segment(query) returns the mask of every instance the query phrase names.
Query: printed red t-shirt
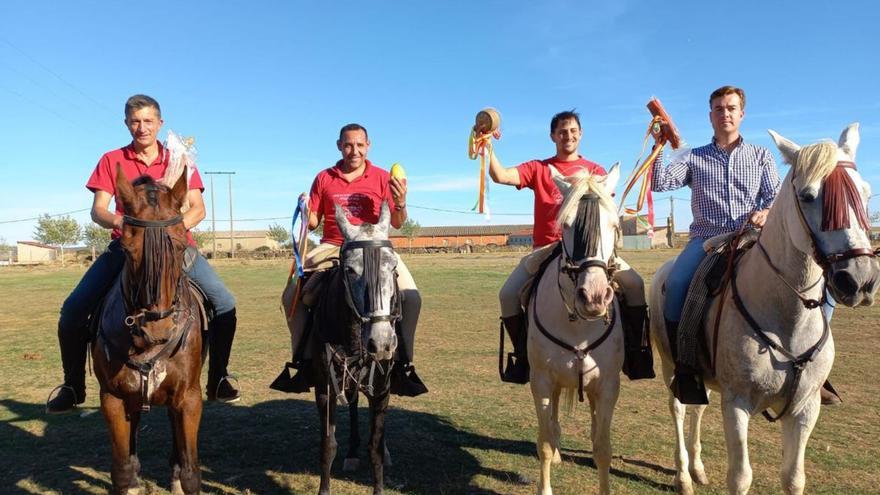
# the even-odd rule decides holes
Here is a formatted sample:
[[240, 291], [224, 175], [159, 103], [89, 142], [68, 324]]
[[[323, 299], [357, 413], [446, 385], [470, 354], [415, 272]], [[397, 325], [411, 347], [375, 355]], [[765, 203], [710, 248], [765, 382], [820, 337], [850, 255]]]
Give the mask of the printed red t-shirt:
[[556, 217], [564, 198], [553, 181], [548, 165], [552, 165], [563, 175], [568, 176], [584, 169], [595, 175], [606, 175], [604, 168], [598, 164], [587, 160], [579, 156], [575, 161], [562, 161], [554, 157], [541, 160], [533, 160], [525, 162], [517, 166], [520, 182], [517, 188], [521, 189], [527, 187], [534, 190], [534, 216], [533, 247], [537, 248], [559, 240], [561, 235], [556, 222]]
[[345, 179], [340, 168], [343, 161], [339, 160], [333, 167], [324, 170], [317, 175], [311, 187], [308, 206], [310, 211], [320, 212], [324, 222], [322, 243], [328, 243], [341, 246], [344, 240], [336, 221], [334, 205], [339, 204], [345, 213], [347, 219], [354, 225], [359, 225], [365, 222], [375, 224], [378, 220], [383, 202], [387, 202], [392, 213], [397, 211], [393, 201], [389, 184], [390, 178], [389, 172], [375, 166], [367, 159], [364, 173], [350, 182]]
[[[147, 175], [157, 180], [162, 178], [168, 166], [168, 154], [165, 148], [159, 142], [159, 153], [153, 163], [148, 165], [138, 159], [134, 148], [131, 144], [125, 147], [105, 153], [101, 158], [86, 184], [87, 188], [93, 192], [100, 190], [110, 193], [114, 198], [116, 214], [120, 215], [124, 214], [121, 202], [116, 199], [116, 179], [117, 163], [121, 165], [125, 176], [132, 182], [140, 176]], [[204, 187], [198, 172], [194, 170], [189, 180], [189, 190], [198, 189], [204, 192]], [[121, 231], [114, 229], [111, 235], [112, 240], [121, 237]], [[197, 246], [188, 230], [187, 238], [190, 245]]]

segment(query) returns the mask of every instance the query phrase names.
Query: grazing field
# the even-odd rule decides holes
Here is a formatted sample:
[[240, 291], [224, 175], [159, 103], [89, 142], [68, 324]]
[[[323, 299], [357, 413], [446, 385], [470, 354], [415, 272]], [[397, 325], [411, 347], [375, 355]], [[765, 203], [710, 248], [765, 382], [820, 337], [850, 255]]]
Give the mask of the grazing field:
[[[417, 367], [432, 393], [413, 399], [392, 397], [387, 439], [395, 465], [386, 471], [388, 494], [534, 494], [538, 465], [535, 448], [536, 422], [529, 387], [502, 384], [497, 377], [498, 313], [496, 293], [519, 255], [506, 254], [420, 255], [405, 257], [423, 293], [424, 303], [416, 350]], [[55, 327], [60, 305], [85, 268], [0, 268], [0, 493], [105, 493], [109, 488], [110, 451], [105, 425], [97, 406], [97, 380], [88, 376], [88, 397], [80, 413], [48, 418], [43, 411], [47, 393], [62, 379]], [[231, 370], [239, 377], [244, 399], [236, 405], [206, 403], [199, 440], [205, 493], [316, 493], [318, 484], [318, 417], [311, 395], [286, 395], [266, 388], [289, 356], [289, 338], [278, 303], [289, 265], [283, 262], [224, 262], [215, 266], [238, 299], [239, 331], [233, 351]], [[876, 375], [880, 309], [839, 309], [832, 326], [838, 355], [831, 377], [845, 404], [823, 410], [806, 452], [807, 492], [814, 494], [880, 494], [880, 380]], [[665, 391], [659, 380], [631, 382], [624, 380], [613, 423], [612, 492], [619, 494], [652, 494], [672, 491], [673, 437]], [[553, 468], [553, 481], [556, 494], [596, 493], [597, 479], [591, 456], [588, 407], [579, 404], [571, 415], [563, 414], [562, 464]], [[159, 407], [144, 417], [139, 451], [147, 493], [165, 493], [170, 475], [167, 463], [170, 435], [166, 414]], [[752, 494], [779, 494], [780, 429], [757, 416], [752, 423], [749, 440], [754, 479]], [[726, 456], [716, 395], [704, 419], [704, 459], [711, 482], [697, 493], [725, 494]], [[365, 447], [359, 472], [342, 473], [340, 459], [346, 445], [347, 425], [340, 425], [340, 453], [334, 466], [334, 494], [367, 494], [372, 490]], [[652, 274], [673, 251], [623, 252], [624, 257], [650, 282]]]

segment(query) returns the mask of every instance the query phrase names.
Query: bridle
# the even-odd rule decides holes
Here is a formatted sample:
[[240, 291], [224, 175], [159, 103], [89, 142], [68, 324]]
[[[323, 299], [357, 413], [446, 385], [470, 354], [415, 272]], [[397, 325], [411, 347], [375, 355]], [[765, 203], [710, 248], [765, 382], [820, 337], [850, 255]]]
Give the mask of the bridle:
[[[133, 336], [140, 337], [149, 345], [157, 345], [167, 343], [170, 339], [154, 339], [142, 328], [145, 323], [158, 321], [179, 314], [178, 304], [182, 290], [183, 274], [182, 269], [176, 284], [175, 296], [170, 308], [163, 311], [155, 311], [149, 310], [145, 307], [139, 308], [132, 307], [136, 298], [131, 295], [131, 288], [127, 280], [123, 277], [122, 292], [127, 315], [124, 322]], [[126, 215], [122, 218], [124, 224], [147, 229], [146, 237], [150, 233], [157, 237], [169, 237], [164, 228], [183, 222], [182, 215], [178, 215], [172, 218], [164, 220], [146, 220]], [[154, 304], [158, 301], [150, 301]]]
[[[763, 257], [774, 273], [788, 288], [794, 292], [801, 301], [805, 308], [812, 309], [819, 307], [824, 303], [826, 296], [824, 292], [819, 299], [807, 298], [804, 294], [814, 288], [824, 279], [827, 283], [833, 263], [863, 256], [867, 256], [873, 258], [877, 256], [878, 252], [869, 248], [856, 248], [837, 253], [826, 254], [822, 252], [818, 237], [815, 232], [810, 226], [803, 211], [800, 198], [794, 184], [795, 176], [793, 172], [790, 182], [793, 196], [801, 225], [807, 233], [811, 246], [811, 257], [822, 270], [822, 275], [805, 289], [798, 289], [786, 280], [781, 271], [773, 262], [763, 245], [759, 237], [757, 243], [759, 250]], [[856, 169], [855, 163], [848, 161], [837, 161], [837, 167], [843, 168]]]
[[[393, 326], [401, 317], [400, 302], [397, 296], [397, 286], [396, 277], [393, 277], [394, 287], [391, 304], [387, 313], [381, 310], [380, 297], [381, 288], [377, 282], [380, 257], [380, 249], [385, 248], [394, 248], [390, 240], [364, 240], [346, 242], [342, 247], [340, 255], [343, 266], [343, 279], [347, 302], [362, 326], [385, 321], [390, 322]], [[344, 272], [345, 268], [344, 253], [353, 249], [362, 249], [364, 256], [364, 269], [363, 276], [366, 281], [365, 307], [363, 314], [358, 308], [354, 298], [350, 281]]]
[[[562, 250], [558, 264], [557, 286], [563, 303], [568, 313], [569, 322], [579, 319], [588, 320], [596, 319], [584, 316], [577, 310], [576, 305], [569, 306], [559, 275], [564, 274], [576, 285], [579, 275], [592, 267], [599, 267], [605, 274], [606, 278], [610, 281], [616, 268], [614, 264], [617, 238], [615, 238], [615, 245], [607, 259], [596, 258], [601, 245], [601, 230], [599, 226], [598, 213], [600, 197], [592, 191], [581, 196], [578, 212], [578, 216], [573, 227], [575, 230], [592, 229], [589, 233], [578, 231], [573, 254], [569, 252], [564, 239], [560, 239]], [[619, 229], [615, 229], [615, 237], [619, 234]], [[585, 215], [593, 218], [580, 218]], [[589, 212], [595, 212], [591, 216]]]

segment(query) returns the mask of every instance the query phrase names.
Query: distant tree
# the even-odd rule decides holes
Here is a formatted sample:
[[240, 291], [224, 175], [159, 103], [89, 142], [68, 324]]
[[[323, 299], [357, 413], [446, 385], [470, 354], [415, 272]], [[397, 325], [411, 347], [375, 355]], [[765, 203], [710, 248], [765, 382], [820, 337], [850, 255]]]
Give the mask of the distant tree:
[[60, 247], [62, 266], [64, 266], [64, 247], [77, 243], [82, 237], [82, 230], [78, 223], [72, 218], [68, 216], [63, 216], [54, 218], [46, 214], [39, 217], [37, 226], [34, 232], [35, 239], [46, 244]]
[[292, 237], [289, 232], [284, 226], [274, 223], [269, 226], [267, 236], [271, 239], [279, 243], [283, 247], [287, 241]]
[[404, 236], [408, 238], [409, 242], [409, 249], [412, 250], [412, 242], [413, 238], [417, 236], [420, 229], [420, 224], [416, 221], [410, 217], [404, 223], [399, 230]]
[[210, 231], [206, 231], [194, 229], [190, 231], [196, 244], [199, 249], [203, 249], [209, 242], [213, 241], [213, 233]]
[[91, 248], [93, 262], [96, 258], [96, 251], [99, 249], [103, 249], [110, 241], [110, 230], [105, 229], [94, 223], [91, 223], [83, 228], [82, 234], [82, 238], [86, 245], [86, 246]]
[[6, 237], [0, 237], [0, 260], [7, 261], [11, 261], [12, 259], [13, 247], [7, 243]]

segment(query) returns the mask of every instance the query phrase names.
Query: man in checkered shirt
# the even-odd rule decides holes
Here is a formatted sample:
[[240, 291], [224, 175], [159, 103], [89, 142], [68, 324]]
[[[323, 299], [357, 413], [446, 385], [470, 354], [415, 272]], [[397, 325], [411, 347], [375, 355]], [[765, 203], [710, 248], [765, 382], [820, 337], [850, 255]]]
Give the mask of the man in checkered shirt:
[[[732, 86], [723, 86], [710, 94], [710, 119], [715, 135], [710, 144], [694, 149], [665, 168], [662, 164], [662, 155], [654, 162], [651, 187], [654, 192], [665, 192], [688, 186], [692, 189], [691, 205], [693, 220], [689, 230], [690, 240], [677, 258], [666, 282], [666, 296], [664, 308], [665, 323], [671, 346], [675, 346], [678, 327], [690, 282], [706, 254], [702, 243], [710, 237], [735, 231], [747, 221], [761, 228], [780, 186], [780, 180], [772, 154], [768, 149], [744, 141], [739, 132], [740, 124], [744, 116], [745, 96], [743, 90]], [[677, 362], [672, 388], [675, 395], [682, 403], [699, 404], [708, 403], [700, 372]]]

